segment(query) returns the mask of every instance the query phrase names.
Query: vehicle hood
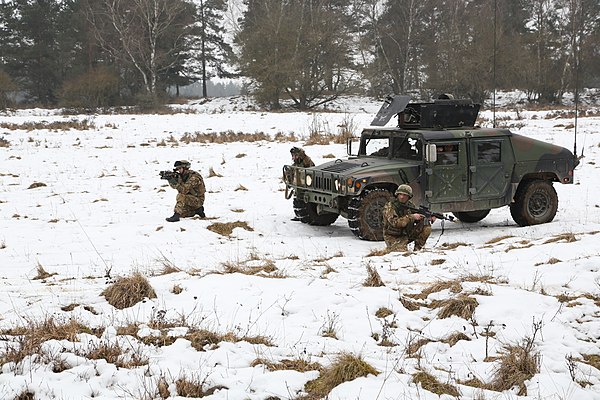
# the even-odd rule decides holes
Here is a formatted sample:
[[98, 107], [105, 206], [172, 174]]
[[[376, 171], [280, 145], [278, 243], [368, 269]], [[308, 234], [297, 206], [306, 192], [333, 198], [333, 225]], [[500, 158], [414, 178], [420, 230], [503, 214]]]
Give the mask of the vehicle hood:
[[325, 163], [308, 169], [316, 170], [338, 174], [344, 176], [352, 176], [357, 177], [356, 173], [361, 172], [357, 175], [364, 176], [368, 176], [375, 175], [381, 171], [389, 172], [391, 170], [397, 170], [407, 168], [411, 168], [421, 164], [421, 162], [414, 162], [404, 161], [396, 159], [392, 160], [386, 158], [366, 157], [361, 157], [359, 158], [353, 158], [346, 160], [338, 160]]

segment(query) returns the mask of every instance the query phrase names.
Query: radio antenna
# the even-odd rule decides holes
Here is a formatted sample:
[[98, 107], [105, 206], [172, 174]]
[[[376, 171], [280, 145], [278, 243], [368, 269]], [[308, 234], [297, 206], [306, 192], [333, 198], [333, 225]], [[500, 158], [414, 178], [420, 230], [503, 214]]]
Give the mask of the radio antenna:
[[497, 5], [497, 0], [494, 0], [494, 12], [493, 35], [493, 102], [492, 106], [493, 118], [493, 128], [496, 128], [496, 40], [497, 42], [496, 33]]

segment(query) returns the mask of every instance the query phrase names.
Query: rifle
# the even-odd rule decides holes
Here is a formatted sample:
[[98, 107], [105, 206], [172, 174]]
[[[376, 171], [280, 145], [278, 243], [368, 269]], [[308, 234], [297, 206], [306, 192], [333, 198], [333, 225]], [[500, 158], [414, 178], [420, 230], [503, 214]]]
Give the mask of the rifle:
[[179, 176], [179, 173], [175, 171], [159, 171], [160, 179], [170, 180], [172, 179], [177, 180]]
[[400, 203], [400, 206], [414, 213], [420, 214], [426, 217], [425, 223], [428, 224], [432, 217], [439, 219], [455, 222], [455, 217], [448, 215], [448, 216], [443, 214], [432, 211], [425, 206], [413, 207]]

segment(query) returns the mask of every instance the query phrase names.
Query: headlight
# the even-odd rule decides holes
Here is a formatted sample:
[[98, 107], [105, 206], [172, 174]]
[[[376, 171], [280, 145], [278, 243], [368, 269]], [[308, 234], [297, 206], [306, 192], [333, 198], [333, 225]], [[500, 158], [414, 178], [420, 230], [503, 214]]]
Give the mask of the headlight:
[[311, 175], [306, 175], [305, 181], [307, 186], [311, 186], [312, 184], [312, 180], [313, 180]]
[[335, 178], [337, 179], [334, 179], [334, 184], [335, 190], [336, 192], [340, 190], [340, 186], [339, 179]]

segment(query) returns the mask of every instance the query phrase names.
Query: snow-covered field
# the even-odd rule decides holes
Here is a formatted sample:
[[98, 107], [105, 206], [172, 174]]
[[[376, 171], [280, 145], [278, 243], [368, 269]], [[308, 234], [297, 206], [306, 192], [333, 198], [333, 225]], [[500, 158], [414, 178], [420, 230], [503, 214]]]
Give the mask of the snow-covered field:
[[[559, 196], [559, 210], [552, 224], [521, 228], [512, 221], [507, 207], [494, 210], [479, 224], [446, 224], [443, 232], [437, 221], [425, 251], [419, 253], [372, 255], [386, 245], [355, 239], [342, 217], [330, 227], [312, 227], [294, 221], [291, 201], [284, 198], [281, 167], [290, 161], [289, 147], [303, 145], [311, 130], [318, 128], [335, 134], [343, 123], [359, 128], [368, 125], [379, 107], [378, 101], [340, 101], [336, 113], [268, 113], [248, 110], [242, 97], [188, 105], [179, 113], [164, 115], [60, 115], [56, 110], [28, 110], [0, 113], [0, 244], [0, 399], [142, 399], [187, 397], [177, 382], [201, 383], [209, 399], [301, 399], [305, 384], [321, 375], [314, 365], [299, 371], [281, 361], [317, 363], [325, 369], [347, 354], [360, 357], [378, 372], [340, 384], [330, 392], [328, 399], [439, 399], [421, 379], [423, 371], [458, 390], [460, 399], [600, 399], [600, 201], [599, 196], [600, 116], [579, 118], [577, 147], [585, 153], [572, 185], [554, 184]], [[176, 194], [157, 174], [185, 158], [203, 175], [207, 186], [206, 219], [188, 219], [168, 224]], [[573, 118], [545, 118], [554, 111], [523, 111], [518, 114], [504, 110], [496, 116], [517, 132], [573, 149]], [[539, 372], [525, 382], [526, 393], [517, 386], [503, 392], [491, 391], [507, 348], [526, 348], [539, 364]], [[148, 279], [157, 296], [128, 308], [116, 309], [100, 294], [118, 279], [138, 272]], [[270, 141], [219, 143], [184, 142], [181, 137], [229, 131], [298, 137], [298, 142]], [[345, 144], [305, 146], [316, 164], [345, 156]], [[473, 317], [445, 316], [443, 305], [458, 299], [474, 306]], [[247, 223], [227, 236], [206, 229], [214, 223]], [[42, 129], [57, 121], [85, 121], [90, 129]], [[71, 325], [80, 324], [71, 337], [51, 335], [52, 328]], [[193, 342], [197, 331], [225, 335], [215, 342]], [[370, 268], [378, 272], [385, 286], [364, 286]], [[48, 336], [29, 351], [29, 331]], [[116, 357], [91, 355], [113, 349]], [[24, 128], [29, 121], [41, 124], [31, 131]]]

